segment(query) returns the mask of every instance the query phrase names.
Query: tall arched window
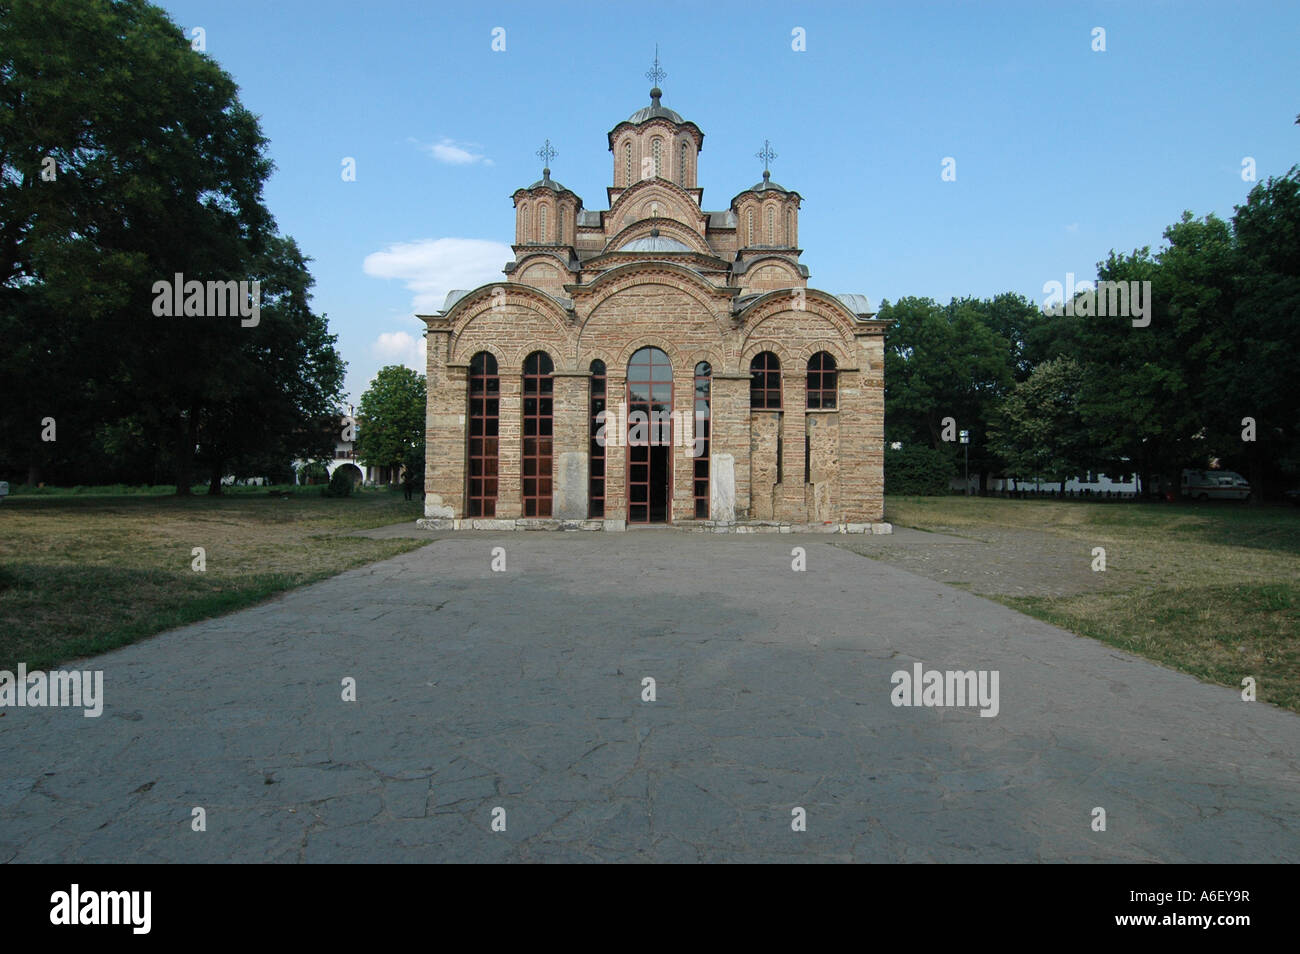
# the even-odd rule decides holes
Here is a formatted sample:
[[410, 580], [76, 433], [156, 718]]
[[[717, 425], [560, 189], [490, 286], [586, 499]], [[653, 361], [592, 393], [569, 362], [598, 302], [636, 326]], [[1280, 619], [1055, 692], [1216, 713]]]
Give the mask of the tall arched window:
[[754, 227], [753, 210], [751, 209], [746, 212], [747, 222], [747, 246], [753, 246], [754, 242]]
[[633, 168], [632, 145], [630, 140], [624, 143], [625, 177], [625, 186], [631, 186], [633, 182]]
[[774, 235], [774, 209], [770, 207], [767, 209], [766, 222], [766, 244], [770, 246], [775, 244]]
[[751, 409], [781, 409], [781, 375], [779, 358], [771, 352], [765, 351], [755, 356], [751, 362]]
[[602, 360], [593, 360], [590, 366], [589, 431], [589, 519], [604, 518], [605, 508], [605, 484], [606, 464], [605, 447], [608, 442], [606, 436], [617, 424], [600, 416], [606, 407], [606, 366]]
[[547, 230], [547, 205], [541, 205], [539, 212], [539, 241], [543, 244], [547, 244], [548, 239]]
[[792, 214], [788, 209], [785, 216], [785, 244], [790, 247], [794, 247], [795, 245], [792, 223]]
[[661, 150], [662, 140], [658, 138], [652, 139], [652, 151], [654, 175], [659, 178], [662, 174], [661, 161]]
[[466, 515], [470, 517], [495, 517], [498, 483], [499, 382], [497, 361], [494, 356], [486, 352], [479, 352], [471, 359], [468, 378], [468, 437]]
[[807, 398], [806, 405], [808, 409], [835, 409], [837, 405], [837, 372], [835, 358], [825, 351], [814, 354], [808, 361], [807, 368], [806, 392]]
[[557, 218], [556, 225], [557, 229], [556, 242], [560, 245], [564, 245], [564, 232], [565, 212], [564, 208], [557, 211]]
[[532, 240], [529, 230], [530, 220], [529, 211], [527, 207], [522, 210], [521, 221], [521, 235], [520, 240], [521, 244], [526, 244]]
[[694, 387], [694, 445], [692, 449], [694, 474], [694, 514], [697, 519], [709, 519], [710, 496], [709, 475], [711, 427], [710, 423], [711, 377], [711, 365], [707, 362], [698, 362], [695, 368]]
[[683, 142], [680, 146], [679, 156], [678, 179], [678, 185], [685, 189], [687, 185], [687, 163], [688, 149], [687, 144]]
[[524, 517], [550, 517], [552, 512], [553, 362], [547, 353], [538, 351], [529, 355], [524, 362], [523, 375], [522, 501]]

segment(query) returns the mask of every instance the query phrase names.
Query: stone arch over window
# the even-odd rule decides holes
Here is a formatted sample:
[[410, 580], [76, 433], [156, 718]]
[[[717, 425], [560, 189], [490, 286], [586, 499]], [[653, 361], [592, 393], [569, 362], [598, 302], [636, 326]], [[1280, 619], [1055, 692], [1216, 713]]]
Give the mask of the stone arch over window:
[[470, 517], [495, 517], [498, 486], [499, 413], [500, 392], [497, 360], [490, 352], [480, 351], [473, 356], [470, 362], [468, 378], [468, 429], [466, 515]]
[[822, 409], [835, 409], [837, 405], [837, 366], [834, 356], [825, 351], [819, 351], [810, 357], [807, 364], [806, 399], [806, 407], [811, 410]]
[[776, 354], [770, 351], [763, 351], [754, 356], [750, 364], [751, 378], [750, 401], [751, 409], [764, 410], [780, 410], [782, 406], [781, 395], [782, 387], [780, 361]]
[[624, 183], [625, 187], [630, 187], [633, 183], [633, 150], [631, 140], [626, 140], [623, 146], [625, 169]]
[[549, 517], [552, 513], [553, 394], [553, 361], [545, 351], [535, 351], [528, 355], [523, 364], [522, 415], [521, 491], [524, 517]]

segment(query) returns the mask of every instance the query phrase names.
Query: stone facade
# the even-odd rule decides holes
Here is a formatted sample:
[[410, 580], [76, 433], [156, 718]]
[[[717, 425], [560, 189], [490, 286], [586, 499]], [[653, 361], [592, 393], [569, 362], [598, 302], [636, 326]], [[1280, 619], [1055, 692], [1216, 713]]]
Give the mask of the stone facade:
[[811, 528], [883, 533], [883, 412], [884, 329], [861, 295], [836, 295], [811, 288], [797, 243], [800, 194], [772, 182], [768, 172], [721, 211], [705, 211], [696, 177], [704, 133], [661, 103], [657, 87], [649, 105], [614, 127], [607, 139], [614, 161], [606, 211], [586, 211], [580, 198], [549, 176], [516, 191], [515, 260], [505, 265], [506, 280], [449, 294], [442, 312], [427, 316], [427, 451], [425, 521], [430, 526], [597, 529], [663, 521], [702, 530]]

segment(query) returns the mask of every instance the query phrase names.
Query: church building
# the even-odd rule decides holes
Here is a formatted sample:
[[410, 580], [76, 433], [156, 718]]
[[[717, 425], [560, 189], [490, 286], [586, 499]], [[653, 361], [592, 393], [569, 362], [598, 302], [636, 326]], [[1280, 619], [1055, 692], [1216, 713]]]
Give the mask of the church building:
[[539, 152], [545, 164], [541, 179], [515, 192], [515, 258], [504, 266], [505, 280], [449, 294], [440, 313], [420, 316], [427, 326], [426, 527], [628, 529], [649, 523], [715, 530], [807, 529], [887, 532], [883, 519], [884, 330], [862, 294], [833, 294], [810, 287], [798, 240], [801, 195], [772, 181], [767, 163], [775, 156], [764, 143], [762, 180], [736, 194], [722, 210], [707, 211], [697, 177], [705, 133], [663, 103], [657, 57], [649, 104], [615, 125], [606, 138], [612, 158], [606, 210], [588, 210], [579, 195], [550, 177], [550, 142]]

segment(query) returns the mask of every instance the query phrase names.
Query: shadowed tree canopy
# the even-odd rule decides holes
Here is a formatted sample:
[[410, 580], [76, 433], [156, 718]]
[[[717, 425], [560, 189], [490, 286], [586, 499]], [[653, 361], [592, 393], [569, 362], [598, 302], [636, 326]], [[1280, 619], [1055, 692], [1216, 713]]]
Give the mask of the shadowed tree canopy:
[[[0, 0], [0, 335], [7, 345], [0, 361], [0, 437], [7, 454], [0, 467], [99, 483], [107, 478], [144, 480], [168, 471], [183, 494], [190, 488], [197, 445], [210, 468], [222, 470], [221, 454], [291, 454], [321, 445], [314, 424], [338, 403], [342, 366], [322, 320], [309, 315], [307, 264], [290, 240], [278, 237], [261, 193], [271, 167], [256, 118], [239, 103], [235, 81], [190, 43], [162, 9], [140, 0]], [[239, 317], [156, 317], [153, 284], [178, 274], [188, 282], [265, 280], [262, 318], [256, 327], [241, 327]], [[57, 419], [57, 442], [40, 441], [40, 420]]]

